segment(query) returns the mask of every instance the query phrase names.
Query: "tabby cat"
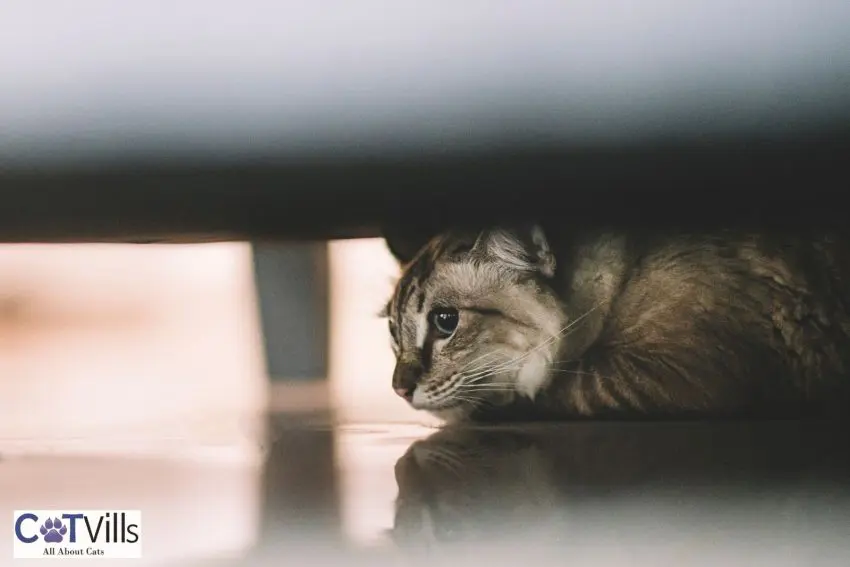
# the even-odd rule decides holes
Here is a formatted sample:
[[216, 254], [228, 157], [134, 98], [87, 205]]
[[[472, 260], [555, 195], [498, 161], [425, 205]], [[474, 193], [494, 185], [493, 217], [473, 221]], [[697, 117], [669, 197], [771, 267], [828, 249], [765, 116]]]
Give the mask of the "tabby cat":
[[850, 249], [844, 241], [831, 235], [750, 233], [733, 230], [707, 232], [562, 229], [535, 225], [470, 230], [449, 230], [416, 244], [387, 235], [388, 246], [404, 269], [385, 310], [396, 363], [392, 384], [395, 392], [415, 408], [431, 412], [449, 422], [581, 418], [645, 418], [703, 416], [782, 416], [843, 411], [848, 398], [850, 355]]

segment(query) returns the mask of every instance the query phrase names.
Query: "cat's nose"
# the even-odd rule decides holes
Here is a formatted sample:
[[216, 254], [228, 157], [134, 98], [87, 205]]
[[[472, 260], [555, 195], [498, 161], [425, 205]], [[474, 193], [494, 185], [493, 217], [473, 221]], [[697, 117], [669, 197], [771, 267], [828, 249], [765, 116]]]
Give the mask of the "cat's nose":
[[413, 360], [399, 360], [396, 365], [394, 371], [392, 381], [393, 390], [398, 395], [409, 402], [412, 401], [414, 390], [422, 375], [423, 371], [422, 367], [417, 358]]
[[394, 389], [395, 393], [399, 396], [408, 401], [412, 400], [413, 394], [413, 388], [408, 388], [398, 387]]

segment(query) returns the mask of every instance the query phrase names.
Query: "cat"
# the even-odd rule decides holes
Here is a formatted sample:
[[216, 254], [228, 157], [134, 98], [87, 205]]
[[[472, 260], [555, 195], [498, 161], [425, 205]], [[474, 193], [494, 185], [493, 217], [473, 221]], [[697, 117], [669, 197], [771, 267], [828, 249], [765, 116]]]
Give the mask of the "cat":
[[585, 229], [532, 225], [446, 230], [420, 241], [410, 235], [386, 233], [387, 246], [404, 269], [382, 314], [386, 317], [396, 362], [391, 385], [415, 409], [427, 411], [448, 422], [607, 418], [636, 419], [739, 416], [793, 416], [844, 411], [848, 400], [850, 361], [850, 246], [834, 234], [777, 232]]

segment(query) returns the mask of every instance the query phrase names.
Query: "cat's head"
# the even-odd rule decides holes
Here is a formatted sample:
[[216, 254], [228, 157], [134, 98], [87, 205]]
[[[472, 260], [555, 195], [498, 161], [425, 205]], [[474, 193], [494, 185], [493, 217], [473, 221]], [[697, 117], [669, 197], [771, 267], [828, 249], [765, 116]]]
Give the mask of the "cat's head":
[[549, 285], [555, 273], [555, 259], [543, 232], [537, 225], [522, 229], [492, 229], [481, 231], [449, 231], [431, 238], [421, 247], [404, 247], [388, 238], [389, 247], [403, 266], [403, 272], [384, 311], [396, 360], [392, 383], [394, 390], [415, 408], [429, 411], [445, 419], [461, 419], [477, 407], [507, 403], [519, 395], [533, 397], [548, 378], [548, 368], [558, 347], [557, 337], [564, 324], [564, 311]]

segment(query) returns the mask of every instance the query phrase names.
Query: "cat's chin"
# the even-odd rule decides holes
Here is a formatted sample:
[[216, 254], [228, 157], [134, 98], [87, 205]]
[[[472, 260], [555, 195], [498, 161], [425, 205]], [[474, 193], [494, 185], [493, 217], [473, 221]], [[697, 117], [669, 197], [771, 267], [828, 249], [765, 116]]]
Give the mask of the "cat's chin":
[[[481, 407], [471, 403], [461, 402], [451, 403], [438, 408], [428, 408], [424, 410], [430, 414], [438, 418], [446, 424], [451, 424], [466, 423], [475, 421], [474, 415]], [[490, 408], [498, 408], [510, 405], [516, 396], [513, 392], [504, 392], [502, 395], [488, 399], [486, 405]]]
[[438, 409], [430, 409], [426, 411], [447, 424], [460, 423], [470, 421], [472, 412], [474, 408], [468, 404], [460, 403], [442, 407]]

